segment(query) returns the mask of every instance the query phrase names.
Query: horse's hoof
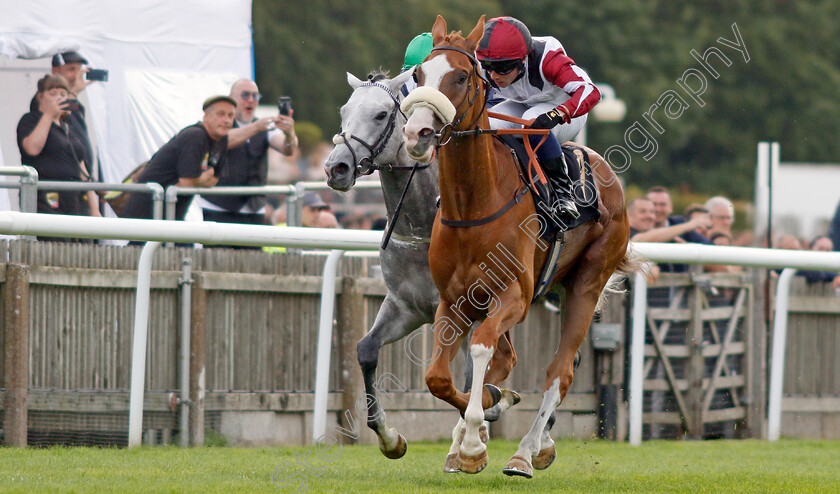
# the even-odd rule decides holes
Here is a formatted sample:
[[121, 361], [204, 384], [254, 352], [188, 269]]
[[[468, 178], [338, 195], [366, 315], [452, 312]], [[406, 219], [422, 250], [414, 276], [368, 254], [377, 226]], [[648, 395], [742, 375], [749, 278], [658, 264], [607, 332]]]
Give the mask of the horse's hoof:
[[529, 479], [533, 477], [533, 470], [531, 464], [527, 459], [517, 455], [514, 455], [507, 464], [503, 470], [503, 473], [509, 476], [521, 476]]
[[501, 408], [498, 404], [485, 410], [484, 411], [484, 419], [488, 422], [494, 422], [500, 419], [502, 414]]
[[548, 447], [541, 450], [537, 455], [532, 457], [532, 463], [534, 468], [538, 470], [543, 470], [548, 468], [552, 464], [556, 457], [556, 451], [554, 445]]
[[515, 406], [521, 402], [521, 397], [516, 391], [508, 389], [503, 390], [509, 393], [510, 393], [512, 399], [511, 402], [511, 406]]
[[480, 472], [487, 466], [488, 460], [488, 455], [486, 449], [476, 456], [466, 456], [460, 453], [459, 457], [460, 471], [469, 474], [475, 474]]
[[481, 425], [478, 432], [479, 432], [479, 437], [482, 443], [486, 444], [488, 442], [489, 438], [489, 434], [488, 427], [485, 425]]
[[379, 447], [384, 456], [390, 459], [397, 459], [401, 458], [406, 454], [407, 448], [407, 443], [405, 439], [402, 435], [398, 433], [398, 441], [396, 446], [392, 449], [388, 450], [382, 440], [380, 436], [378, 439]]
[[452, 453], [447, 455], [444, 467], [444, 473], [458, 473], [461, 471], [460, 468], [459, 453]]
[[578, 368], [582, 360], [582, 355], [580, 351], [581, 350], [577, 350], [575, 355], [573, 364], [573, 368], [576, 369]]
[[498, 387], [494, 385], [489, 383], [484, 384], [485, 389], [487, 389], [491, 396], [492, 402], [489, 408], [499, 403], [502, 397], [502, 390]]

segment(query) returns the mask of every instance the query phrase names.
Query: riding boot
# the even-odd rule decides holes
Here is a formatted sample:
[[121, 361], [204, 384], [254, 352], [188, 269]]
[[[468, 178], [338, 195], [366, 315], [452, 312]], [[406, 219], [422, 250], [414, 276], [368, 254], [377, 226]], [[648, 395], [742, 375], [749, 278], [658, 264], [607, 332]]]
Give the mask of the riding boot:
[[563, 153], [555, 157], [544, 161], [542, 165], [548, 177], [551, 181], [559, 196], [555, 203], [556, 212], [560, 215], [567, 215], [573, 218], [578, 218], [580, 214], [573, 199], [572, 182], [568, 174], [567, 168]]

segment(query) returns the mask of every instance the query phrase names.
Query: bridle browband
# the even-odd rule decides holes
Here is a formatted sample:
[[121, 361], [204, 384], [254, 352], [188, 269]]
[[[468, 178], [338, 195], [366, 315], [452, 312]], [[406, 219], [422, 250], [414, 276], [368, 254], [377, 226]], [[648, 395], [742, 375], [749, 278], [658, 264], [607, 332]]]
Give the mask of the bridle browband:
[[[391, 89], [384, 85], [372, 80], [359, 85], [356, 89], [367, 86], [380, 88], [390, 96], [394, 103], [394, 109], [392, 110], [385, 128], [372, 145], [357, 136], [344, 132], [340, 132], [333, 137], [333, 143], [337, 145], [342, 144], [346, 145], [352, 157], [356, 176], [369, 175], [378, 170], [383, 170], [387, 171], [419, 169], [429, 167], [428, 163], [422, 165], [408, 166], [396, 166], [390, 163], [382, 165], [373, 162], [384, 150], [396, 127], [397, 112], [405, 116], [400, 109], [399, 99]], [[366, 148], [370, 155], [359, 159], [348, 139], [354, 140]], [[400, 142], [401, 147], [405, 144]]]

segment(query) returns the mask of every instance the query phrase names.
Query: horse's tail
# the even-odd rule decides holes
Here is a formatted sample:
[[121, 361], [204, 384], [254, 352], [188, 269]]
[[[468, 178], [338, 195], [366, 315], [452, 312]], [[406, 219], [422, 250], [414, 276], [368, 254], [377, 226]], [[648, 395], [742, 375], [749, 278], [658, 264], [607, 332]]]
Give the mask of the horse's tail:
[[644, 273], [649, 283], [654, 282], [650, 269], [650, 262], [629, 245], [623, 258], [617, 267], [615, 272], [611, 275], [600, 296], [596, 307], [596, 311], [600, 311], [605, 303], [605, 301], [609, 294], [622, 293], [626, 291], [624, 283], [625, 279], [634, 274], [639, 272]]

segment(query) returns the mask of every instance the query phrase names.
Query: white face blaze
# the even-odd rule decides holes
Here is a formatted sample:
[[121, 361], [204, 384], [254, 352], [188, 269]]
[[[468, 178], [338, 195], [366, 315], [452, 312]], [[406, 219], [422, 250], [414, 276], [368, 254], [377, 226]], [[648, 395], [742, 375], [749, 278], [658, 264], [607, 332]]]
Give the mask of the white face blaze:
[[[431, 157], [433, 149], [430, 145], [421, 156], [416, 156], [412, 151], [420, 139], [421, 132], [428, 129], [434, 131], [435, 115], [432, 109], [420, 105], [412, 113], [403, 129], [403, 133], [406, 146], [412, 158], [427, 162]], [[424, 86], [438, 90], [443, 79], [453, 68], [443, 53], [421, 64], [425, 79]]]

